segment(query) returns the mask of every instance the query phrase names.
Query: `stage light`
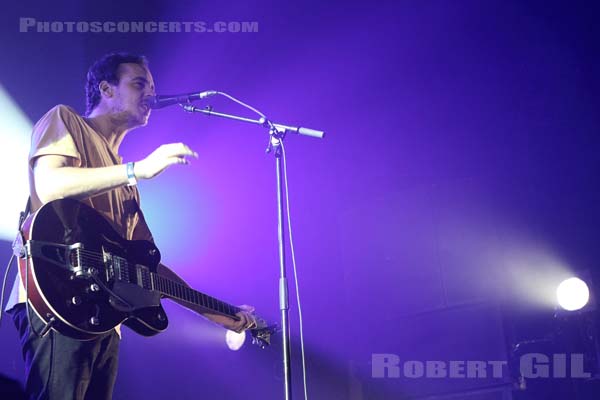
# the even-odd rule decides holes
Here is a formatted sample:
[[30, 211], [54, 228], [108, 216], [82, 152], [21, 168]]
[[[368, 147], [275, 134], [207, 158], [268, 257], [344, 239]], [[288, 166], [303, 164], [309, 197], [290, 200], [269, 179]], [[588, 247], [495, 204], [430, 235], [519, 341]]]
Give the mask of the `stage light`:
[[587, 284], [582, 280], [576, 277], [572, 277], [561, 282], [558, 287], [556, 292], [559, 305], [564, 309], [568, 311], [575, 311], [584, 307], [588, 302], [590, 293]]
[[0, 168], [3, 172], [0, 182], [1, 187], [6, 190], [0, 202], [0, 240], [13, 240], [17, 231], [19, 212], [24, 210], [29, 188], [27, 172], [27, 162], [29, 143], [32, 125], [28, 118], [0, 84], [0, 133]]
[[238, 333], [235, 332], [230, 330], [227, 330], [226, 335], [226, 342], [229, 349], [235, 351], [239, 350], [243, 345], [245, 343], [246, 335], [245, 331]]

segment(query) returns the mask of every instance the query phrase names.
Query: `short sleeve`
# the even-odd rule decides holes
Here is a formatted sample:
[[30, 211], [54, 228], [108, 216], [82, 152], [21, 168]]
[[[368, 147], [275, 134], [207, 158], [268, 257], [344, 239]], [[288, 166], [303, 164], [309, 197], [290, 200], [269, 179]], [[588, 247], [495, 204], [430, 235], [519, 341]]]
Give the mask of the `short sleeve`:
[[75, 166], [81, 166], [81, 156], [73, 138], [73, 132], [70, 131], [66, 122], [68, 119], [67, 113], [71, 112], [65, 105], [58, 105], [46, 113], [38, 122], [33, 129], [30, 154], [29, 155], [29, 165], [32, 166], [34, 159], [44, 155], [57, 155], [75, 158], [77, 161]]
[[134, 240], [145, 240], [154, 243], [154, 239], [150, 229], [147, 223], [144, 215], [140, 207], [140, 197], [138, 189], [134, 187], [135, 193], [135, 197], [137, 204], [137, 209], [138, 219], [133, 231], [132, 238]]
[[143, 212], [139, 209], [139, 218], [133, 232], [132, 240], [145, 240], [154, 243], [154, 239], [152, 234], [146, 222]]

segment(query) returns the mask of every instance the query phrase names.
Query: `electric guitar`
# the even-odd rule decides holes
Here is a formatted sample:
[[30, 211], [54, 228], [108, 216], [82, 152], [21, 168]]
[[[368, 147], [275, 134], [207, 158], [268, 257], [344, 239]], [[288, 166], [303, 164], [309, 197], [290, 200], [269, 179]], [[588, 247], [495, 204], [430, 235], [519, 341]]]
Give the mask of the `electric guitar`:
[[[90, 340], [109, 331], [122, 323], [141, 335], [152, 336], [164, 331], [168, 325], [168, 319], [160, 300], [165, 297], [178, 300], [190, 305], [200, 306], [210, 312], [227, 316], [239, 321], [237, 314], [241, 309], [195, 290], [160, 274], [157, 269], [161, 257], [158, 248], [150, 241], [130, 241], [123, 239], [103, 216], [89, 206], [72, 199], [59, 199], [46, 204], [23, 222], [19, 263], [21, 279], [28, 295], [29, 303], [46, 325], [43, 334], [52, 328], [64, 335], [81, 340]], [[270, 344], [270, 337], [276, 330], [276, 326], [268, 326], [263, 319], [257, 318], [257, 326], [250, 330], [254, 343], [262, 347]]]

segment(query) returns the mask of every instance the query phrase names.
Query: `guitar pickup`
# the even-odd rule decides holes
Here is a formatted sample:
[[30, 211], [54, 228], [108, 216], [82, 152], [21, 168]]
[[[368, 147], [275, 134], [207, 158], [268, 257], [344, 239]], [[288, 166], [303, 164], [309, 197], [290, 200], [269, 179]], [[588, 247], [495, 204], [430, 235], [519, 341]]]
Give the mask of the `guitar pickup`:
[[139, 265], [136, 265], [136, 271], [137, 285], [141, 287], [142, 288], [152, 290], [152, 285], [150, 271], [148, 267], [141, 265], [137, 264]]
[[105, 273], [106, 279], [107, 282], [111, 280], [115, 277], [115, 257], [109, 252], [105, 250], [104, 245], [102, 248], [102, 254]]

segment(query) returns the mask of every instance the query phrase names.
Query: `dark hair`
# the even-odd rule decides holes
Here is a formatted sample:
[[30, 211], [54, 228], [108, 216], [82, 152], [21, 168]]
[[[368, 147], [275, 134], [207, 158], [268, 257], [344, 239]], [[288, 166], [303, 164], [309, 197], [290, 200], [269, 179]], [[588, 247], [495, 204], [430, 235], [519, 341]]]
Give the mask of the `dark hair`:
[[110, 53], [105, 55], [94, 63], [87, 72], [86, 93], [86, 116], [90, 114], [96, 106], [100, 103], [101, 97], [99, 86], [100, 82], [106, 81], [114, 85], [119, 83], [118, 69], [120, 64], [129, 63], [135, 63], [147, 68], [148, 62], [144, 56], [121, 52], [118, 53]]

